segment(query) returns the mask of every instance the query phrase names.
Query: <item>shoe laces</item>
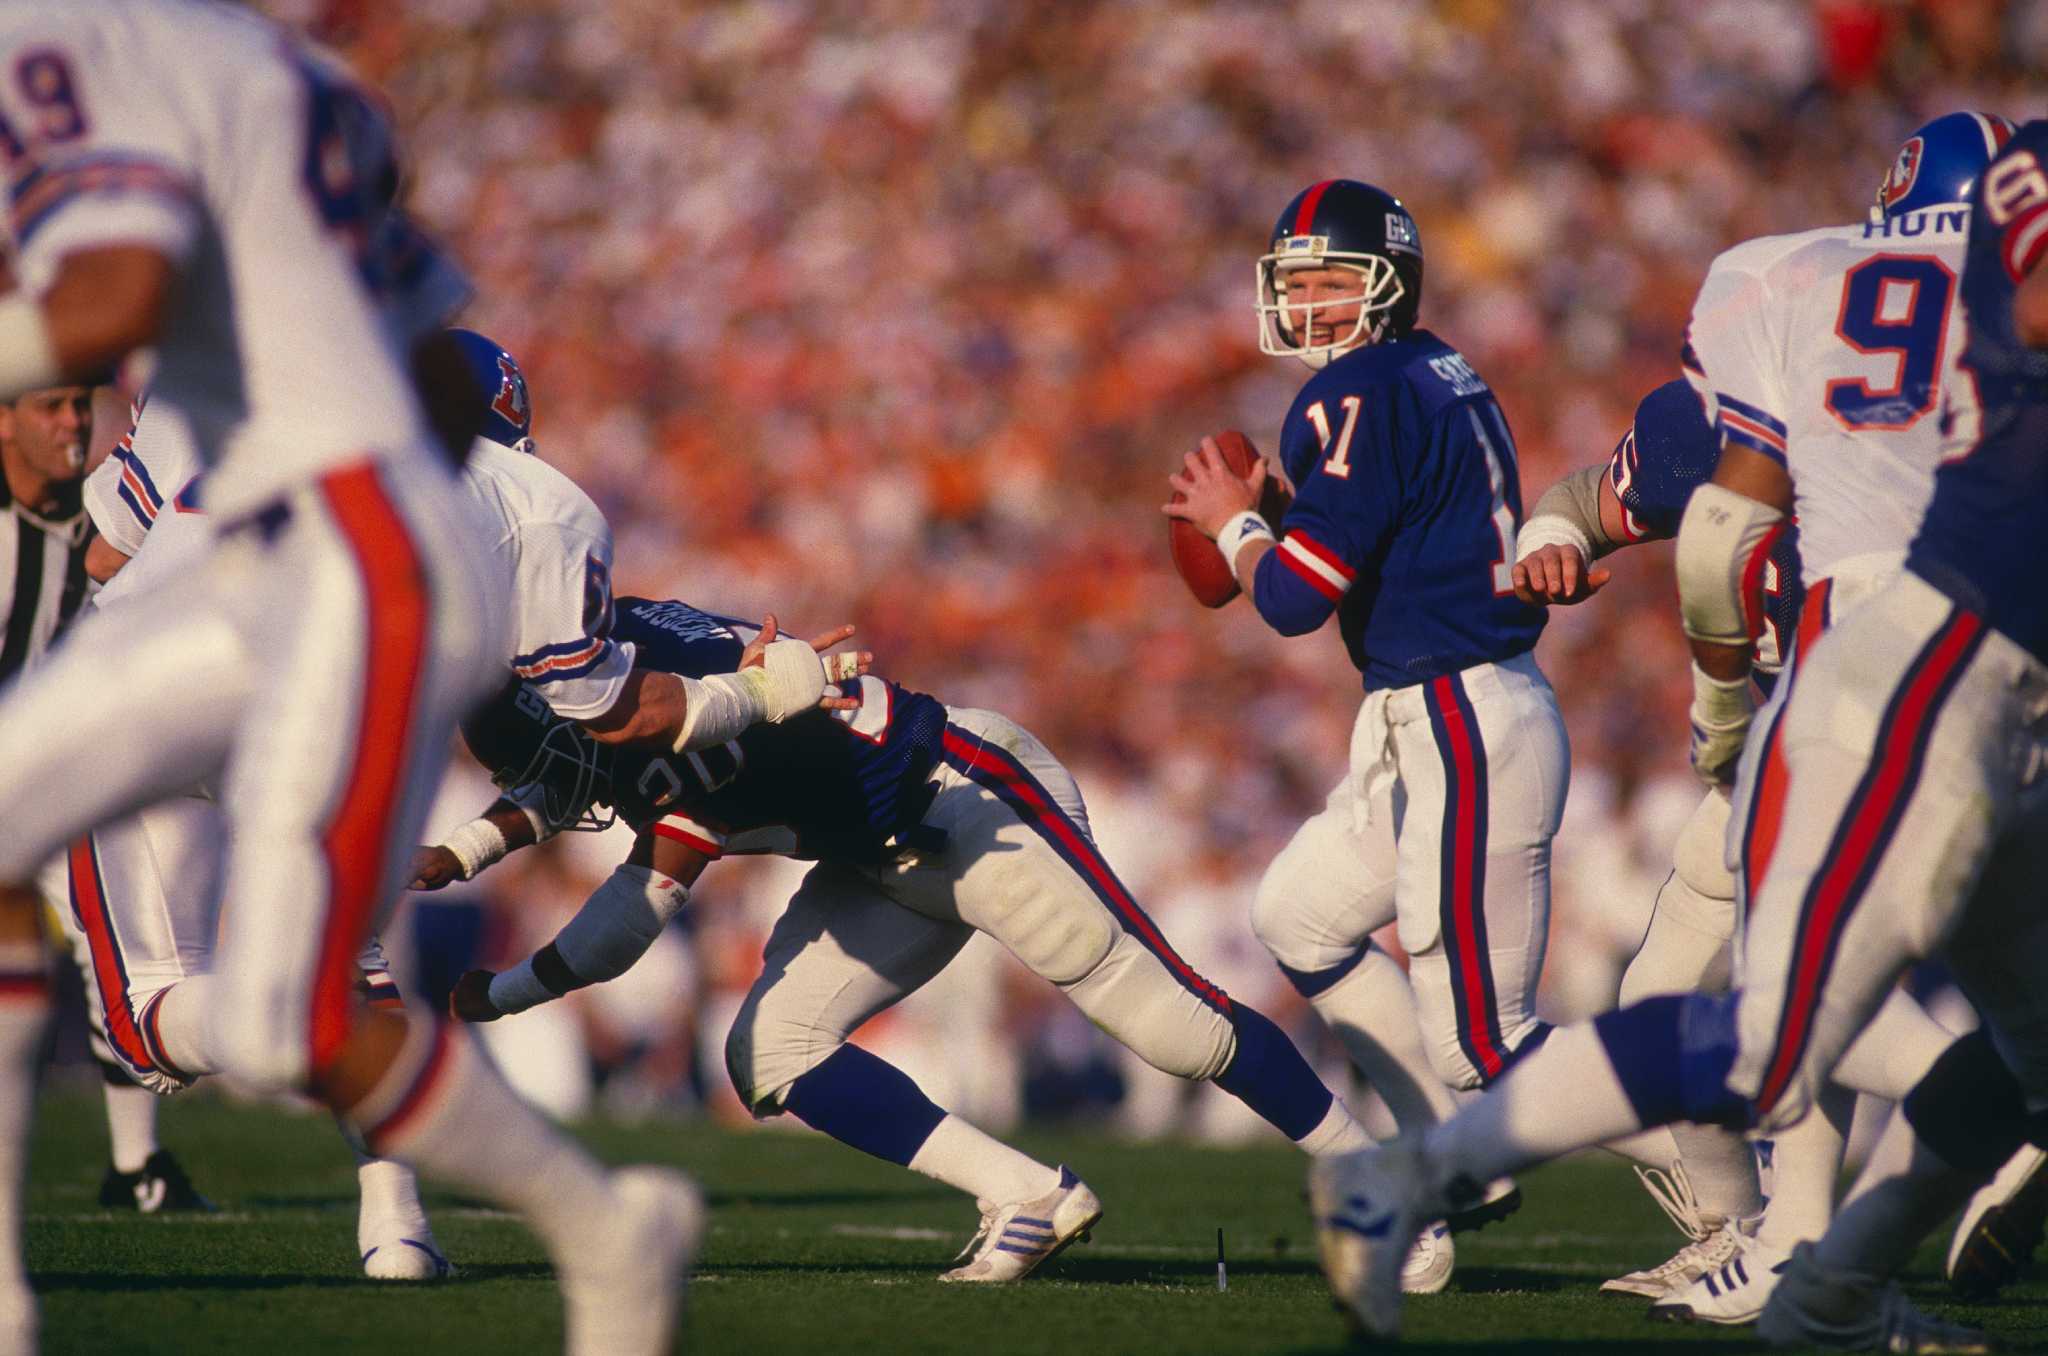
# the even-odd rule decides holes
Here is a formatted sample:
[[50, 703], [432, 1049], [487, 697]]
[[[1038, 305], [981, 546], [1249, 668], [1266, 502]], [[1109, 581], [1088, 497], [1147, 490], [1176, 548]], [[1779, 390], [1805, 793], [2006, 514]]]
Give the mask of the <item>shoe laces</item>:
[[1704, 1241], [1719, 1231], [1719, 1221], [1711, 1222], [1700, 1208], [1695, 1190], [1682, 1162], [1674, 1162], [1668, 1172], [1654, 1167], [1633, 1166], [1633, 1170], [1648, 1193], [1681, 1232], [1696, 1243]]
[[953, 1259], [956, 1264], [968, 1263], [977, 1256], [985, 1243], [998, 1234], [998, 1223], [1004, 1207], [984, 1201], [977, 1200], [977, 1205], [981, 1212], [978, 1228], [965, 1246]]

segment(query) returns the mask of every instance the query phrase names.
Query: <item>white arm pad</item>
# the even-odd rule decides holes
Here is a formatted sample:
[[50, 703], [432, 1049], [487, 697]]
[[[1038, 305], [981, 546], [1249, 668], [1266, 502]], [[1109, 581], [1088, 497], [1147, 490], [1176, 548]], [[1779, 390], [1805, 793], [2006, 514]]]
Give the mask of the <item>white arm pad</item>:
[[0, 300], [0, 401], [10, 402], [29, 392], [61, 385], [63, 376], [40, 302], [24, 293], [18, 292]]
[[1760, 599], [1748, 596], [1760, 590], [1763, 560], [1785, 517], [1780, 511], [1710, 482], [1693, 491], [1678, 532], [1675, 563], [1684, 632], [1693, 639], [1722, 645], [1747, 645], [1756, 637], [1761, 616]]
[[622, 865], [593, 893], [582, 908], [557, 935], [550, 947], [570, 973], [551, 985], [536, 972], [534, 957], [492, 978], [489, 991], [492, 1004], [504, 1013], [519, 1012], [582, 986], [614, 979], [635, 964], [688, 899], [688, 889], [673, 879], [645, 867]]
[[1599, 493], [1607, 471], [1603, 465], [1583, 467], [1562, 477], [1543, 494], [1531, 510], [1519, 534], [1516, 547], [1517, 563], [1545, 545], [1570, 545], [1578, 549], [1584, 561], [1589, 562], [1614, 549], [1617, 544], [1606, 535], [1599, 517]]
[[463, 881], [471, 880], [483, 869], [507, 855], [508, 846], [501, 830], [487, 818], [478, 818], [462, 825], [448, 834], [442, 845], [454, 855], [461, 867]]

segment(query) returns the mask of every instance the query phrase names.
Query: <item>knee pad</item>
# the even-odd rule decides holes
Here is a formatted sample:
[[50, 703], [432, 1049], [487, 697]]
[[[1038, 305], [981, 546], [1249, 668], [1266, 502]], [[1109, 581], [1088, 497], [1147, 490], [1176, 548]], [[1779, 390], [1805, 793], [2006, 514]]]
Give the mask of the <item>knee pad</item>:
[[[1693, 894], [1723, 907], [1715, 912], [1725, 918], [1727, 930], [1721, 935], [1732, 936], [1736, 882], [1728, 862], [1727, 846], [1730, 805], [1727, 792], [1711, 790], [1685, 825], [1674, 847], [1673, 873]], [[1697, 925], [1710, 921], [1687, 919]]]
[[1921, 1142], [1954, 1168], [1988, 1179], [2025, 1141], [2045, 1127], [2042, 1118], [2029, 1117], [2020, 1083], [1998, 1054], [1987, 1029], [1980, 1029], [1955, 1041], [1904, 1099], [1900, 1108]]
[[1062, 987], [1082, 980], [1104, 963], [1122, 933], [1104, 905], [1070, 875], [1060, 878], [1029, 870], [1018, 870], [999, 886], [998, 911], [988, 918], [988, 930], [1037, 975]]
[[752, 1115], [763, 1120], [780, 1114], [790, 1085], [840, 1049], [849, 1033], [822, 1031], [771, 988], [758, 983], [743, 1002], [729, 1030], [724, 1049], [727, 1072], [736, 1094]]
[[1228, 1066], [1236, 1052], [1236, 1033], [1227, 1015], [1177, 980], [1164, 963], [1128, 933], [1119, 935], [1106, 960], [1084, 979], [1062, 987], [1072, 1001], [1102, 1029], [1154, 1067], [1175, 1076], [1200, 1081], [1212, 1079]]

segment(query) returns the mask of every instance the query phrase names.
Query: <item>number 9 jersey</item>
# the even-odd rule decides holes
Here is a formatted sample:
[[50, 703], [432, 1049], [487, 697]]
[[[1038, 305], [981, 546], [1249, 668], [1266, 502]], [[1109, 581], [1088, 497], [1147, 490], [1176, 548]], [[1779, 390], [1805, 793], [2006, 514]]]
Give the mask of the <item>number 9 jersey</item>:
[[1959, 286], [1970, 221], [1967, 204], [1947, 204], [1872, 222], [1755, 239], [1726, 251], [1713, 262], [1695, 305], [1682, 358], [1686, 376], [1698, 392], [1723, 444], [1759, 453], [1786, 467], [1793, 480], [1804, 585], [1843, 575], [1856, 582], [1874, 579], [1899, 564], [1930, 499], [1941, 446], [1940, 377], [1962, 335]]

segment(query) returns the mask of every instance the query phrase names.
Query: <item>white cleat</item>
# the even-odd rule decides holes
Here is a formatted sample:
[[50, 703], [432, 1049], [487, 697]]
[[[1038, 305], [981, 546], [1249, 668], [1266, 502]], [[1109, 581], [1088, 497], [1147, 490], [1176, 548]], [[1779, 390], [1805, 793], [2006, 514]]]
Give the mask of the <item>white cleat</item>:
[[455, 1274], [456, 1268], [440, 1251], [430, 1230], [424, 1228], [405, 1235], [396, 1229], [384, 1230], [371, 1229], [364, 1232], [379, 1239], [363, 1248], [361, 1262], [366, 1276], [371, 1279], [407, 1282], [426, 1282], [444, 1279]]
[[605, 1247], [556, 1262], [565, 1304], [568, 1356], [669, 1356], [681, 1295], [704, 1230], [705, 1210], [699, 1191], [680, 1173], [656, 1168], [628, 1168], [610, 1174], [614, 1200], [609, 1216]]
[[1423, 1155], [1419, 1147], [1402, 1140], [1372, 1150], [1316, 1160], [1310, 1168], [1310, 1198], [1322, 1268], [1338, 1302], [1368, 1336], [1389, 1339], [1399, 1337], [1403, 1271], [1417, 1238], [1441, 1209], [1426, 1208]]
[[2034, 1145], [2024, 1145], [1974, 1197], [1965, 1209], [1953, 1236], [1946, 1264], [1946, 1275], [1956, 1295], [1972, 1301], [1988, 1300], [2023, 1274], [2043, 1236], [2048, 1217], [2048, 1153]]
[[956, 1260], [964, 1262], [938, 1277], [946, 1283], [1015, 1284], [1076, 1241], [1085, 1241], [1104, 1212], [1098, 1196], [1063, 1164], [1058, 1185], [1051, 1192], [1029, 1201], [984, 1206], [979, 1230]]
[[1441, 1222], [1429, 1226], [1418, 1236], [1403, 1265], [1400, 1278], [1402, 1294], [1409, 1295], [1439, 1293], [1448, 1287], [1455, 1265], [1455, 1249], [1451, 1232], [1447, 1225]]
[[1689, 1240], [1676, 1254], [1657, 1266], [1625, 1274], [1602, 1283], [1600, 1292], [1660, 1300], [1681, 1292], [1694, 1281], [1724, 1265], [1736, 1255], [1738, 1245], [1737, 1230], [1718, 1215], [1702, 1210], [1682, 1163], [1675, 1163], [1669, 1173], [1655, 1168], [1633, 1170], [1652, 1198]]
[[1811, 1243], [1799, 1243], [1757, 1322], [1757, 1334], [1769, 1345], [1782, 1347], [1805, 1346], [1838, 1350], [1886, 1352], [1899, 1356], [1985, 1356], [1996, 1349], [1986, 1334], [1927, 1315], [1907, 1301], [1897, 1285], [1862, 1273], [1826, 1271], [1817, 1261]]
[[1730, 1228], [1724, 1231], [1739, 1240], [1733, 1258], [1680, 1289], [1675, 1289], [1650, 1307], [1649, 1316], [1660, 1320], [1734, 1326], [1756, 1322], [1790, 1260], [1790, 1251], [1772, 1248]]

